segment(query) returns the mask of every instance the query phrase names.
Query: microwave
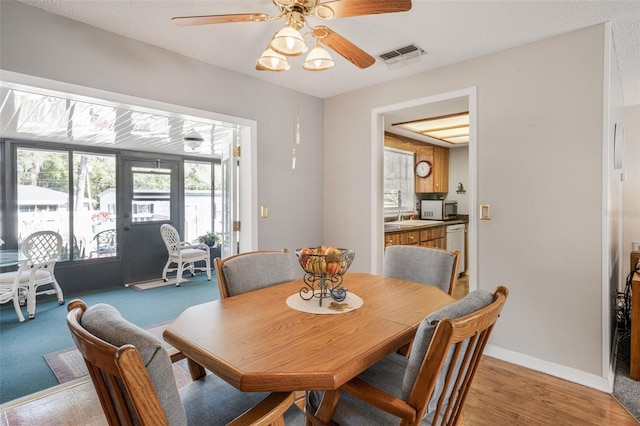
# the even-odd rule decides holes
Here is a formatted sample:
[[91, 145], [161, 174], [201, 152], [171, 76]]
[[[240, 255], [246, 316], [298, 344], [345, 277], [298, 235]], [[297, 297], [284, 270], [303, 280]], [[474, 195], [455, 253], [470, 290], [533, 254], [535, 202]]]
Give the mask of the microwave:
[[420, 218], [423, 220], [446, 220], [455, 219], [457, 216], [457, 201], [453, 200], [421, 200]]

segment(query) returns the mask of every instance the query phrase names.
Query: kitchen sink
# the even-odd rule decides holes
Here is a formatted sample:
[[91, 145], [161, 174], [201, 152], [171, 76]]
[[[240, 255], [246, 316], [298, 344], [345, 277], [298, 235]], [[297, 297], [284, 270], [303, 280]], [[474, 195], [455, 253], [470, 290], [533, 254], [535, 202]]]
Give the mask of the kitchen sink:
[[386, 222], [384, 226], [385, 231], [390, 231], [397, 230], [408, 229], [421, 226], [435, 224], [439, 224], [443, 221], [425, 220], [402, 220], [404, 221]]

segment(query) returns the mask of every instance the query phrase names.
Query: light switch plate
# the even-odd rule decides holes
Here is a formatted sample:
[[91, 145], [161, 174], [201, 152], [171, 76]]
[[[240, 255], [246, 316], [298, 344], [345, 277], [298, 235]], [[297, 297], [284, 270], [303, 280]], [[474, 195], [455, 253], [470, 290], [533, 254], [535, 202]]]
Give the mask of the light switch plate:
[[484, 204], [480, 205], [480, 220], [490, 220], [490, 205], [488, 204]]

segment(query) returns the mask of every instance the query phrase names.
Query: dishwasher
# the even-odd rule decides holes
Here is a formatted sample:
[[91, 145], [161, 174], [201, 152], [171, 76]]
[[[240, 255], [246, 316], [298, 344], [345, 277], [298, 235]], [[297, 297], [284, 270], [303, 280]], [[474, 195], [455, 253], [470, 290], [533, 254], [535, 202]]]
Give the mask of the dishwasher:
[[460, 251], [460, 256], [458, 268], [458, 274], [462, 274], [465, 270], [465, 224], [446, 225], [446, 246], [447, 250], [454, 252], [455, 251]]

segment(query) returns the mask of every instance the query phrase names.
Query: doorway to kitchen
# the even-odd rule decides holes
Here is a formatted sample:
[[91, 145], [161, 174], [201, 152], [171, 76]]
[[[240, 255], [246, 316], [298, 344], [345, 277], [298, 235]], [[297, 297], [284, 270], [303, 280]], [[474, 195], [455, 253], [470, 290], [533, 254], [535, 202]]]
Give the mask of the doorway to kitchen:
[[[477, 161], [478, 143], [476, 133], [477, 114], [476, 95], [476, 87], [463, 89], [376, 108], [372, 110], [372, 137], [371, 153], [372, 163], [371, 186], [371, 232], [372, 236], [371, 259], [373, 273], [381, 273], [384, 250], [384, 163], [383, 159], [385, 131], [388, 131], [390, 122], [398, 120], [400, 116], [433, 117], [446, 114], [446, 109], [455, 104], [460, 108], [465, 108], [469, 113], [469, 136], [468, 153], [462, 162], [466, 160], [468, 167], [466, 173], [458, 171], [450, 178], [456, 180], [454, 185], [450, 185], [449, 191], [456, 195], [459, 186], [457, 180], [467, 180], [464, 196], [466, 200], [466, 213], [463, 209], [461, 214], [468, 214], [468, 228], [467, 232], [468, 240], [467, 251], [469, 271], [469, 290], [477, 289], [477, 229], [478, 213], [475, 208], [478, 199], [477, 186]], [[422, 139], [416, 134], [409, 137], [431, 143], [434, 141], [427, 138]]]

